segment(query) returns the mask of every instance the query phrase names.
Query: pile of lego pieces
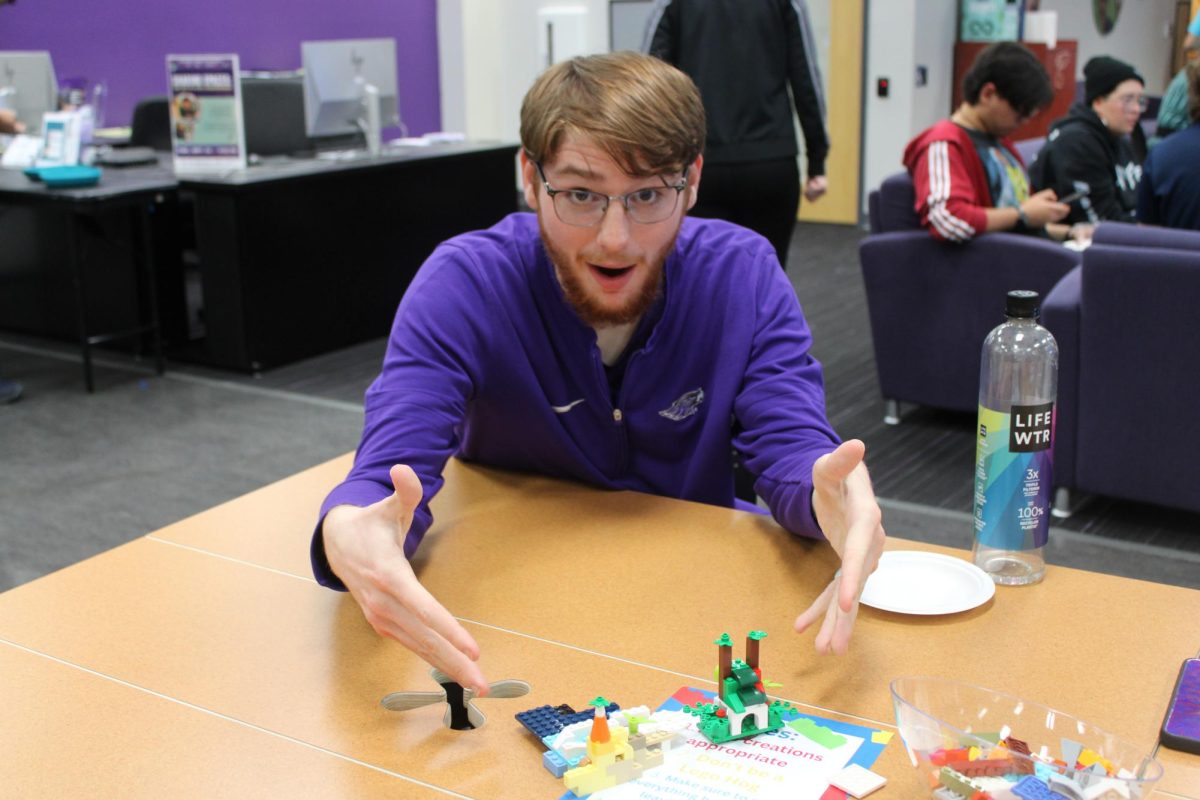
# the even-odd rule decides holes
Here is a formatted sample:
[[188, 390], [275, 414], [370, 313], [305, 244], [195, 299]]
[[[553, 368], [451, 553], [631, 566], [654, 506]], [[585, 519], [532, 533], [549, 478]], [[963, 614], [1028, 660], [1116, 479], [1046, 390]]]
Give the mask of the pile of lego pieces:
[[691, 717], [680, 711], [651, 711], [645, 706], [622, 710], [601, 696], [590, 702], [591, 710], [579, 712], [564, 704], [557, 707], [543, 706], [516, 714], [516, 718], [548, 748], [543, 754], [543, 766], [556, 778], [560, 778], [573, 797], [581, 797], [642, 777], [648, 770], [662, 765], [666, 752], [684, 742], [684, 733], [691, 725]]
[[[586, 753], [588, 739], [593, 726], [595, 713], [593, 708], [578, 712], [566, 704], [555, 707], [543, 706], [519, 713], [515, 716], [547, 749], [543, 754], [543, 765], [555, 778], [562, 778], [565, 772], [579, 766]], [[684, 731], [691, 721], [683, 712], [650, 711], [645, 705], [623, 710], [615, 702], [605, 705], [605, 716], [613, 727], [629, 731], [629, 741], [633, 744], [637, 743], [636, 734], [646, 734], [647, 746], [659, 750], [663, 740], [675, 738], [667, 735]]]
[[1032, 754], [1026, 743], [1012, 736], [1004, 737], [975, 734], [976, 738], [994, 741], [993, 746], [986, 748], [975, 746], [947, 749], [941, 748], [923, 755], [930, 765], [929, 776], [934, 798], [941, 800], [1134, 800], [1140, 796], [1140, 788], [1127, 780], [1136, 777], [1125, 769], [1117, 770], [1111, 761], [1071, 740], [1062, 739], [1062, 758], [1051, 757], [1046, 747]]

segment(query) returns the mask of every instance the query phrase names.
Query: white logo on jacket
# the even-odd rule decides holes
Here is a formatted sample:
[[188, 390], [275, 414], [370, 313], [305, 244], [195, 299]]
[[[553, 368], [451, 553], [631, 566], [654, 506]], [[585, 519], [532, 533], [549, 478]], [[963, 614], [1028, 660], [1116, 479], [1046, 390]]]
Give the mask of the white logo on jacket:
[[675, 400], [669, 408], [658, 411], [659, 415], [673, 421], [679, 422], [695, 414], [705, 399], [703, 388], [698, 388], [685, 393]]
[[1130, 162], [1125, 164], [1116, 165], [1115, 170], [1116, 181], [1119, 189], [1123, 191], [1131, 191], [1136, 188], [1142, 177], [1142, 166], [1134, 162]]
[[568, 412], [573, 408], [578, 405], [585, 402], [585, 398], [581, 398], [561, 406], [551, 405], [551, 409], [558, 414], [564, 414]]

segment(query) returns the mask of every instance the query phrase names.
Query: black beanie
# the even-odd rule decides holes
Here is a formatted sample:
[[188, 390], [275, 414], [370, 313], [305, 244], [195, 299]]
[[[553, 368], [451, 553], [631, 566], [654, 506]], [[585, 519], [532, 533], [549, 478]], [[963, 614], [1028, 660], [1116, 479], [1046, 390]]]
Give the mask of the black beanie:
[[1084, 67], [1085, 85], [1085, 102], [1089, 107], [1095, 99], [1109, 94], [1121, 83], [1130, 79], [1136, 80], [1144, 85], [1144, 80], [1131, 65], [1116, 59], [1105, 56], [1098, 56], [1090, 59]]

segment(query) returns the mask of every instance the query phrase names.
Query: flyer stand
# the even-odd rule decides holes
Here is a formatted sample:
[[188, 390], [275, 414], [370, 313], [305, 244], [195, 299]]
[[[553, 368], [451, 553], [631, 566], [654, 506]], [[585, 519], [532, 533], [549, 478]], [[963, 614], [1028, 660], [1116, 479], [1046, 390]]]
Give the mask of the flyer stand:
[[239, 61], [237, 54], [209, 54], [205, 55], [167, 55], [167, 66], [172, 147], [175, 172], [187, 174], [206, 173], [223, 173], [246, 168], [247, 162], [240, 92]]

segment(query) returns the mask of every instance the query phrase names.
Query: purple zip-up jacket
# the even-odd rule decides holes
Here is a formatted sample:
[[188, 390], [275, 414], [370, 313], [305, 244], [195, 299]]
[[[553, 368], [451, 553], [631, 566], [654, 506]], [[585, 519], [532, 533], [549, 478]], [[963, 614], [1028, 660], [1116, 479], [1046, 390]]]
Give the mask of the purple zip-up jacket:
[[[443, 466], [451, 455], [497, 467], [541, 473], [612, 489], [625, 489], [730, 507], [734, 505], [731, 449], [737, 447], [777, 522], [794, 534], [821, 537], [811, 508], [812, 464], [840, 441], [825, 416], [821, 366], [809, 353], [811, 336], [794, 292], [766, 239], [743, 228], [717, 220], [686, 219], [667, 262], [661, 314], [640, 349], [630, 354], [615, 404], [593, 331], [569, 307], [542, 244], [534, 214], [512, 214], [490, 229], [457, 236], [438, 247], [419, 271], [400, 303], [380, 375], [366, 392], [364, 432], [349, 476], [326, 497], [320, 517], [339, 504], [366, 506], [393, 494], [388, 469], [399, 462], [413, 467], [425, 491], [403, 545], [410, 558], [433, 521], [428, 503], [441, 487]], [[319, 523], [312, 544], [313, 571], [321, 585], [345, 589], [327, 563]]]

